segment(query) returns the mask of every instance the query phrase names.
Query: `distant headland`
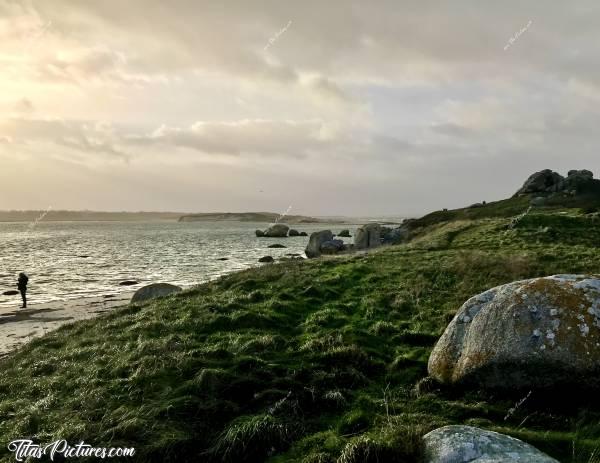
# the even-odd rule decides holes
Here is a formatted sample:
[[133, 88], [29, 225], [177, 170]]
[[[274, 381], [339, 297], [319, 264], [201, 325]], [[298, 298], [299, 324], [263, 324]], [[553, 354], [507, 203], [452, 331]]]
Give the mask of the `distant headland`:
[[273, 223], [277, 220], [292, 224], [313, 223], [342, 223], [346, 221], [339, 218], [320, 218], [298, 215], [284, 215], [272, 212], [221, 212], [199, 213], [171, 212], [148, 212], [142, 211], [138, 212], [74, 211], [49, 209], [47, 210], [23, 210], [0, 211], [0, 222], [34, 222], [39, 220], [45, 222], [68, 221], [112, 221], [135, 222], [165, 221], [176, 222], [229, 221]]
[[[218, 212], [216, 213], [203, 213], [183, 215], [179, 218], [179, 222], [215, 221], [229, 221], [252, 222], [264, 222], [271, 223], [278, 220], [290, 224], [331, 222], [331, 219], [326, 220], [308, 216], [296, 215], [285, 215], [269, 212], [249, 212], [227, 213]], [[339, 222], [342, 223], [341, 219]]]

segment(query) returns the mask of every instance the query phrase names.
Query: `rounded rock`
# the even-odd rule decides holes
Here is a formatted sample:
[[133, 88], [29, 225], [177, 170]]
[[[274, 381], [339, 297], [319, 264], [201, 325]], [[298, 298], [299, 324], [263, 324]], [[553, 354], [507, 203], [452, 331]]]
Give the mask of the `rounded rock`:
[[137, 290], [134, 294], [131, 300], [132, 303], [141, 302], [146, 300], [155, 298], [159, 297], [163, 297], [182, 291], [182, 288], [178, 286], [166, 283], [155, 283], [143, 287]]
[[593, 389], [600, 389], [600, 280], [597, 276], [574, 275], [557, 275], [509, 283], [489, 290], [468, 300], [459, 310], [432, 351], [428, 364], [429, 374], [439, 382], [447, 384], [467, 384], [495, 389], [513, 389], [545, 388], [555, 386], [580, 386]]
[[425, 463], [507, 463], [511, 462], [544, 463], [559, 463], [558, 461], [543, 453], [534, 447], [518, 439], [499, 433], [469, 426], [451, 425], [434, 430], [424, 436], [425, 456]]

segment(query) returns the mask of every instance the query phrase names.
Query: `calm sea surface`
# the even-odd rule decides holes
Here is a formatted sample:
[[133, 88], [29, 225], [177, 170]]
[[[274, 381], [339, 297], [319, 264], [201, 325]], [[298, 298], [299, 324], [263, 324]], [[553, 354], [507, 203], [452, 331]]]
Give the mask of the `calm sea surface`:
[[[286, 253], [303, 253], [309, 237], [273, 238], [255, 238], [254, 230], [267, 228], [266, 223], [232, 222], [193, 222], [189, 223], [163, 222], [134, 223], [125, 222], [40, 222], [32, 229], [28, 223], [0, 223], [0, 307], [19, 304], [20, 296], [1, 296], [4, 291], [16, 288], [17, 274], [24, 270], [29, 276], [28, 298], [32, 304], [92, 296], [108, 295], [131, 290], [153, 282], [166, 282], [188, 287], [230, 272], [259, 265], [256, 260], [263, 256], [283, 257]], [[341, 228], [349, 228], [353, 236], [356, 226], [333, 224], [292, 225], [293, 229], [309, 232], [328, 228], [337, 234]], [[131, 287], [119, 286], [119, 282], [128, 279], [136, 280], [141, 284]], [[267, 249], [268, 244], [283, 243], [286, 249]], [[345, 238], [346, 242], [351, 242], [352, 238]], [[223, 256], [229, 260], [220, 261]]]

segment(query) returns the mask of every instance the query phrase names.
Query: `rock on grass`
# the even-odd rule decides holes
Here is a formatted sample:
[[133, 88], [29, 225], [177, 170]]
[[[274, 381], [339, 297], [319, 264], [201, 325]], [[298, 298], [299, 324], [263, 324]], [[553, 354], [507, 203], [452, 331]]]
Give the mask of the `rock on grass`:
[[600, 279], [591, 276], [556, 275], [510, 283], [489, 290], [470, 299], [463, 305], [445, 331], [432, 352], [428, 366], [430, 375], [442, 383], [464, 383], [499, 389], [515, 389], [546, 388], [559, 385], [572, 387], [600, 388]]

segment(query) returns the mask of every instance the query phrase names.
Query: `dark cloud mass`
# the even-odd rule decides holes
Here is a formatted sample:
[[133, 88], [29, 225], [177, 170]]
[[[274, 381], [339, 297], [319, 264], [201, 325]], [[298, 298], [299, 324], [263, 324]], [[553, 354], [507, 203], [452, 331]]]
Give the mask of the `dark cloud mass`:
[[[363, 215], [410, 214], [508, 196], [533, 170], [584, 168], [600, 172], [597, 154], [600, 88], [599, 32], [600, 4], [594, 1], [563, 2], [401, 1], [244, 1], [150, 0], [138, 1], [0, 0], [0, 160], [0, 209], [39, 208], [52, 201], [56, 208], [211, 210], [277, 210], [291, 202], [298, 213]], [[65, 178], [86, 180], [76, 199], [64, 189]], [[32, 190], [15, 196], [16, 172], [32, 172], [20, 187]], [[270, 186], [285, 190], [270, 196], [253, 194]], [[210, 195], [212, 202], [196, 202], [199, 195]], [[121, 195], [101, 194], [105, 190], [118, 191]]]

